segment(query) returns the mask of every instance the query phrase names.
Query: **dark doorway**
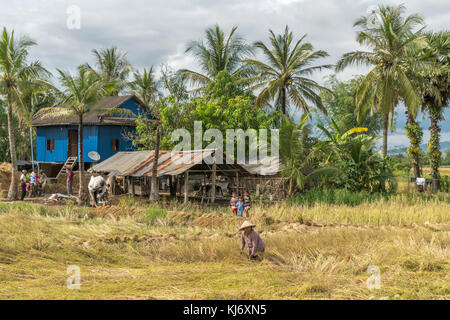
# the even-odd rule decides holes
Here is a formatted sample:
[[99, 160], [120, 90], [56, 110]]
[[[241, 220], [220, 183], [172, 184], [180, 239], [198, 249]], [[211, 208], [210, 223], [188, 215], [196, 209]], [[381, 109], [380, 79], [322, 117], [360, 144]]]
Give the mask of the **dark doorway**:
[[76, 157], [79, 155], [77, 154], [78, 148], [78, 131], [76, 130], [69, 130], [68, 133], [68, 157]]

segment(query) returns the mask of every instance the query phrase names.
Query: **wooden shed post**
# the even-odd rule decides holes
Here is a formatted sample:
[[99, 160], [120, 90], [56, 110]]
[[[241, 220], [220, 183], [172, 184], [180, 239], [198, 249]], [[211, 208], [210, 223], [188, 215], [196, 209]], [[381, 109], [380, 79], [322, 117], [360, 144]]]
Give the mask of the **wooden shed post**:
[[217, 167], [215, 159], [214, 162], [212, 166], [211, 186], [211, 203], [213, 203], [215, 202], [216, 192], [216, 173]]
[[135, 196], [135, 179], [132, 175], [132, 177], [130, 177], [132, 190], [132, 195]]
[[189, 180], [189, 171], [188, 169], [185, 173], [184, 190], [184, 203], [187, 203], [189, 200], [188, 196]]
[[240, 172], [236, 171], [236, 195], [239, 196], [239, 173]]

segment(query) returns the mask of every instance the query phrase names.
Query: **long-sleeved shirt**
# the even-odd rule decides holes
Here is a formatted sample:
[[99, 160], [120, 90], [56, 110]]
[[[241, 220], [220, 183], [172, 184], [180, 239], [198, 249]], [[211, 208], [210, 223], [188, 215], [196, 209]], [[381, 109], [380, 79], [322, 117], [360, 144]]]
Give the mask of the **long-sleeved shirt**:
[[244, 231], [242, 234], [242, 239], [241, 250], [243, 250], [245, 246], [246, 245], [247, 245], [249, 254], [251, 256], [255, 256], [257, 252], [264, 252], [265, 248], [265, 244], [258, 234], [253, 229], [248, 236]]

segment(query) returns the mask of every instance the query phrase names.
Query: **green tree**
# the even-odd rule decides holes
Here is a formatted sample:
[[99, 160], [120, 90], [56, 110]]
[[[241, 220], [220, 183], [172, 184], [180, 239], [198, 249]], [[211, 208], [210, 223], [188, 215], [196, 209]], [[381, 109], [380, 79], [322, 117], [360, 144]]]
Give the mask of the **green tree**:
[[433, 180], [432, 189], [435, 193], [439, 188], [440, 177], [439, 170], [442, 154], [440, 148], [440, 133], [441, 129], [439, 125], [439, 121], [444, 120], [443, 113], [445, 107], [447, 107], [450, 97], [450, 31], [442, 31], [437, 33], [429, 33], [427, 36], [430, 46], [424, 49], [421, 58], [425, 60], [430, 60], [436, 64], [436, 68], [432, 68], [431, 72], [426, 72], [424, 75], [426, 82], [425, 90], [423, 92], [423, 101], [424, 109], [428, 110], [430, 122], [430, 137], [428, 145], [428, 153], [430, 158], [431, 174]]
[[227, 37], [218, 25], [214, 26], [205, 30], [205, 40], [195, 41], [189, 42], [186, 49], [186, 53], [192, 54], [199, 64], [203, 73], [196, 72], [191, 70], [185, 69], [179, 70], [184, 77], [201, 86], [200, 90], [208, 83], [214, 80], [215, 76], [221, 71], [226, 71], [231, 74], [237, 74], [241, 69], [241, 61], [244, 57], [252, 52], [251, 46], [247, 45], [244, 39], [236, 33], [237, 26], [233, 27]]
[[322, 96], [323, 105], [327, 111], [328, 117], [318, 113], [317, 116], [318, 122], [323, 125], [329, 122], [329, 118], [333, 118], [339, 128], [345, 131], [349, 130], [358, 126], [367, 127], [369, 135], [378, 135], [382, 127], [382, 115], [379, 110], [370, 115], [365, 115], [359, 122], [355, 113], [356, 107], [355, 103], [356, 91], [362, 79], [362, 76], [358, 76], [346, 81], [339, 81], [334, 74], [327, 79], [326, 85], [333, 93], [324, 92]]
[[359, 44], [369, 48], [369, 51], [355, 51], [344, 54], [337, 64], [336, 70], [341, 71], [351, 65], [364, 65], [373, 67], [363, 79], [357, 89], [356, 96], [357, 113], [360, 120], [367, 111], [380, 110], [384, 116], [383, 123], [383, 137], [382, 152], [386, 157], [388, 144], [387, 139], [389, 127], [392, 123], [395, 108], [402, 99], [414, 118], [421, 103], [417, 88], [407, 72], [412, 68], [417, 69], [423, 69], [428, 66], [424, 63], [413, 59], [413, 55], [422, 47], [426, 46], [426, 40], [422, 33], [422, 29], [415, 29], [424, 25], [422, 17], [415, 15], [404, 16], [405, 7], [403, 5], [397, 6], [383, 6], [379, 5], [377, 15], [379, 20], [376, 24], [371, 23], [372, 16], [362, 17], [355, 22], [354, 26], [360, 29], [357, 33], [357, 40]]
[[[148, 107], [155, 103], [158, 97], [159, 93], [159, 83], [155, 77], [152, 65], [148, 70], [144, 68], [142, 73], [139, 71], [134, 71], [133, 76], [133, 80], [129, 82], [128, 86], [137, 97]], [[150, 112], [150, 109], [145, 111]]]
[[330, 118], [331, 130], [319, 124], [318, 127], [326, 137], [327, 139], [315, 145], [317, 152], [323, 154], [322, 159], [326, 165], [331, 165], [340, 169], [343, 174], [328, 181], [326, 185], [347, 189], [353, 191], [359, 191], [364, 190], [372, 192], [379, 192], [394, 191], [396, 188], [396, 181], [392, 169], [390, 159], [387, 158], [374, 151], [377, 137], [365, 134], [368, 128], [357, 127], [344, 132], [340, 129], [334, 120]]
[[132, 70], [132, 66], [127, 59], [126, 54], [122, 52], [116, 47], [109, 48], [97, 50], [97, 49], [91, 50], [95, 60], [94, 68], [88, 64], [85, 64], [84, 67], [93, 72], [105, 83], [115, 84], [108, 87], [107, 95], [118, 95], [127, 85], [127, 80], [129, 75]]
[[327, 89], [308, 77], [315, 71], [331, 67], [331, 65], [314, 65], [315, 61], [328, 56], [326, 52], [321, 50], [315, 51], [313, 46], [309, 43], [303, 42], [305, 35], [295, 42], [293, 34], [286, 25], [284, 33], [279, 35], [275, 35], [272, 30], [269, 30], [270, 35], [269, 39], [272, 47], [270, 48], [260, 41], [254, 43], [254, 46], [262, 52], [265, 58], [266, 62], [253, 59], [245, 59], [246, 67], [246, 71], [248, 77], [245, 81], [252, 84], [249, 90], [261, 90], [255, 102], [258, 107], [264, 107], [274, 100], [276, 109], [286, 115], [288, 106], [292, 106], [300, 109], [307, 113], [311, 112], [309, 104], [310, 102], [322, 111], [326, 113], [326, 109], [323, 105], [319, 92], [327, 91]]
[[12, 168], [11, 173], [11, 182], [7, 198], [11, 200], [15, 199], [17, 195], [17, 182], [16, 178], [17, 168], [17, 164], [16, 143], [14, 133], [14, 114], [19, 118], [26, 113], [26, 107], [23, 102], [21, 89], [30, 86], [32, 82], [36, 82], [41, 78], [48, 75], [48, 72], [44, 69], [39, 61], [28, 62], [29, 54], [28, 49], [36, 43], [25, 37], [16, 40], [14, 36], [14, 30], [9, 34], [4, 27], [0, 44], [0, 93], [3, 97], [6, 103], [7, 109], [7, 120], [8, 126], [9, 148]]
[[295, 190], [303, 190], [308, 183], [312, 183], [315, 179], [338, 174], [341, 172], [337, 168], [329, 166], [317, 167], [318, 162], [313, 148], [309, 140], [309, 127], [307, 123], [309, 115], [307, 114], [302, 116], [299, 124], [293, 124], [288, 117], [284, 116], [282, 122], [280, 133], [280, 159], [282, 163], [282, 174], [288, 185], [288, 196], [293, 196]]

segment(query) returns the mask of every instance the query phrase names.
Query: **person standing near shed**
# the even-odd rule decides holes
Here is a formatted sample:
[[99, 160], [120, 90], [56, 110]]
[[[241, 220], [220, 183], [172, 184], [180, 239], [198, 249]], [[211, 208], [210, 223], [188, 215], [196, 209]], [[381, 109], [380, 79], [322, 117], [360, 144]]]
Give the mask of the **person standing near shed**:
[[241, 251], [242, 253], [246, 245], [248, 249], [248, 258], [254, 260], [260, 260], [262, 259], [258, 256], [258, 252], [263, 253], [265, 250], [265, 244], [257, 232], [252, 229], [256, 226], [249, 221], [245, 221], [239, 230], [242, 231], [241, 241]]
[[71, 167], [69, 166], [66, 167], [67, 171], [67, 181], [66, 179], [67, 185], [67, 191], [68, 195], [72, 195], [73, 194], [72, 189], [73, 182], [74, 178], [74, 174]]
[[37, 193], [37, 174], [35, 169], [33, 169], [30, 175], [30, 184], [29, 197], [36, 197]]
[[22, 170], [22, 175], [20, 177], [21, 193], [20, 200], [24, 200], [26, 192], [26, 186], [27, 180], [26, 175], [27, 171], [26, 170]]

